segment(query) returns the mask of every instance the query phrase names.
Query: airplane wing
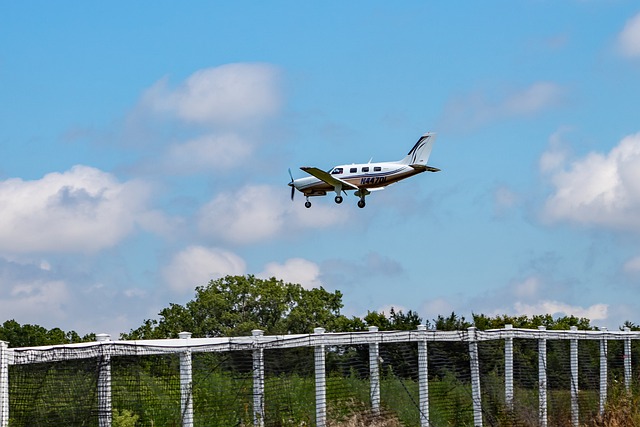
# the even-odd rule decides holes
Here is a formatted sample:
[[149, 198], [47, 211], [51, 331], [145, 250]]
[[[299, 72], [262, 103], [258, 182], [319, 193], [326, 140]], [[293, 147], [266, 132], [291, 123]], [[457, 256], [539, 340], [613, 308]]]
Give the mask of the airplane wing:
[[340, 179], [320, 169], [313, 167], [301, 167], [300, 169], [334, 187], [340, 187], [344, 189], [349, 189], [358, 190], [358, 187], [346, 181]]

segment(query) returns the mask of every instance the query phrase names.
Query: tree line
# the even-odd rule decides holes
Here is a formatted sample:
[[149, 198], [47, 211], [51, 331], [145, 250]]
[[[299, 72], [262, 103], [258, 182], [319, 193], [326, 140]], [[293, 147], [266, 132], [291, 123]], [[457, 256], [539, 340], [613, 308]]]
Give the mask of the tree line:
[[[252, 275], [242, 276], [226, 276], [195, 288], [195, 297], [184, 305], [171, 303], [160, 311], [158, 319], [145, 319], [140, 327], [121, 334], [120, 339], [152, 339], [177, 338], [179, 332], [188, 331], [195, 337], [210, 337], [250, 335], [252, 329], [261, 329], [267, 335], [311, 333], [315, 327], [323, 327], [328, 332], [366, 331], [369, 326], [376, 326], [381, 330], [415, 330], [419, 324], [425, 324], [429, 329], [446, 330], [463, 330], [473, 326], [481, 330], [502, 328], [506, 324], [511, 324], [515, 327], [535, 329], [544, 325], [547, 329], [564, 330], [576, 325], [580, 330], [594, 330], [589, 319], [572, 316], [554, 317], [548, 314], [529, 316], [515, 316], [501, 315], [490, 317], [483, 314], [473, 314], [470, 321], [454, 312], [447, 316], [438, 315], [436, 319], [424, 321], [413, 309], [405, 312], [391, 308], [389, 313], [370, 311], [361, 318], [356, 316], [348, 317], [341, 313], [343, 294], [338, 290], [331, 292], [322, 287], [306, 289], [299, 284], [287, 283], [275, 278], [261, 279]], [[8, 342], [11, 347], [39, 346], [94, 341], [95, 333], [81, 336], [74, 331], [66, 332], [58, 328], [49, 330], [37, 325], [21, 325], [14, 320], [7, 320], [0, 327], [0, 340]], [[634, 330], [640, 330], [638, 326], [628, 321], [623, 325]]]

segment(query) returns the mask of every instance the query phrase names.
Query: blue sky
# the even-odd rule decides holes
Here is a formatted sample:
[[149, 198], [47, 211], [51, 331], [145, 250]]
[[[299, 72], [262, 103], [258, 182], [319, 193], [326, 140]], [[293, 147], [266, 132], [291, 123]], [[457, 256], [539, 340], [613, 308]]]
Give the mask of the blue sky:
[[[194, 287], [227, 274], [255, 274], [344, 292], [344, 314], [362, 316], [369, 310], [415, 310], [425, 320], [452, 313], [575, 315], [592, 319], [593, 325], [617, 328], [626, 320], [640, 324], [640, 9], [635, 1], [619, 1], [369, 2], [110, 2], [38, 2], [3, 4], [0, 8], [0, 319], [116, 336], [136, 327], [172, 302], [182, 304], [194, 297]], [[443, 172], [420, 175], [369, 196], [366, 209], [358, 209], [352, 194], [339, 206], [329, 197], [315, 199], [312, 209], [303, 208], [304, 196], [290, 202], [287, 169], [302, 178], [299, 166], [329, 167], [340, 163], [399, 160], [426, 130], [439, 133], [429, 163]]]

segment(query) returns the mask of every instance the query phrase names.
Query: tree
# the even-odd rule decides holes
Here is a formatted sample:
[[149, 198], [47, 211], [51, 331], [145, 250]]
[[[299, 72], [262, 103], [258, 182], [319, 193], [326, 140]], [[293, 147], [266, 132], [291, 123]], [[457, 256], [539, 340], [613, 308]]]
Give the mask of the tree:
[[436, 330], [449, 331], [461, 330], [465, 330], [469, 328], [472, 324], [467, 321], [464, 316], [458, 317], [453, 311], [450, 316], [446, 318], [439, 314], [436, 320], [434, 318]]
[[620, 330], [624, 330], [624, 328], [628, 328], [632, 331], [636, 331], [640, 330], [640, 325], [635, 324], [635, 323], [628, 320], [626, 320], [621, 327], [619, 327]]
[[59, 328], [55, 328], [48, 330], [42, 326], [29, 324], [21, 325], [16, 321], [12, 319], [4, 322], [0, 328], [0, 341], [8, 342], [10, 347], [24, 347], [39, 346], [91, 341], [95, 340], [95, 334], [90, 334], [80, 337], [75, 331], [65, 332]]
[[422, 320], [415, 311], [409, 310], [405, 315], [402, 310], [396, 311], [394, 307], [391, 307], [388, 317], [383, 312], [379, 313], [376, 311], [369, 311], [363, 320], [369, 326], [377, 326], [381, 331], [388, 330], [415, 330], [421, 324]]
[[210, 281], [206, 286], [197, 286], [195, 298], [184, 305], [172, 304], [160, 311], [160, 321], [146, 319], [142, 326], [121, 337], [127, 339], [175, 338], [180, 331], [191, 331], [194, 337], [206, 337], [250, 335], [252, 329], [260, 329], [269, 335], [313, 332], [314, 327], [324, 327], [327, 331], [360, 330], [364, 327], [361, 320], [354, 318], [350, 319], [339, 313], [343, 306], [341, 291], [330, 292], [322, 288], [305, 289], [299, 284], [285, 283], [274, 278], [260, 279], [252, 275], [246, 276], [230, 276]]
[[473, 314], [473, 323], [479, 330], [496, 329], [503, 328], [506, 324], [510, 324], [515, 328], [536, 329], [540, 326], [544, 326], [550, 330], [569, 330], [571, 326], [576, 326], [580, 330], [594, 330], [590, 324], [590, 320], [585, 318], [578, 318], [572, 315], [553, 318], [550, 314], [540, 315], [534, 315], [530, 317], [525, 315], [517, 316], [499, 315], [495, 317], [491, 318], [483, 314]]

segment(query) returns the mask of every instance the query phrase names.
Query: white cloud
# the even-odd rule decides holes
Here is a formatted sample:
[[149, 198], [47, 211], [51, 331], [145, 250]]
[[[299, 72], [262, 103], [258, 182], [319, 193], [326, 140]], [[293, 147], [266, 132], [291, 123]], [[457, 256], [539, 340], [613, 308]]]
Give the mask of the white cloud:
[[300, 258], [287, 259], [283, 264], [273, 262], [266, 265], [263, 272], [259, 273], [257, 276], [265, 279], [273, 277], [283, 280], [285, 282], [301, 284], [306, 289], [316, 288], [323, 285], [319, 280], [320, 270], [318, 265], [310, 261]]
[[636, 257], [630, 259], [624, 264], [623, 269], [626, 273], [635, 274], [636, 274], [640, 273], [640, 256], [636, 256]]
[[272, 65], [260, 63], [235, 63], [197, 71], [176, 88], [170, 89], [166, 78], [159, 81], [144, 94], [142, 101], [143, 108], [160, 113], [169, 114], [189, 123], [212, 125], [237, 124], [245, 121], [270, 117], [279, 111], [282, 102], [279, 84], [279, 70]]
[[460, 308], [455, 306], [451, 301], [441, 297], [437, 298], [430, 299], [424, 302], [421, 307], [421, 313], [424, 313], [424, 317], [425, 321], [437, 318], [438, 315], [446, 316]]
[[212, 173], [220, 171], [225, 171], [239, 164], [248, 158], [253, 150], [252, 144], [235, 134], [218, 135], [214, 134], [205, 134], [183, 143], [175, 144], [169, 147], [165, 156], [163, 170], [175, 173], [190, 173], [205, 171]]
[[41, 180], [27, 181], [17, 178], [0, 181], [0, 251], [8, 253], [21, 253], [35, 251], [60, 252], [73, 252], [94, 251], [113, 246], [134, 230], [135, 223], [144, 223], [143, 216], [149, 213], [145, 207], [150, 192], [148, 187], [137, 181], [119, 182], [112, 175], [87, 166], [75, 166], [65, 173], [48, 173]]
[[547, 199], [543, 213], [545, 218], [551, 222], [564, 220], [584, 225], [590, 225], [628, 231], [640, 231], [640, 133], [625, 138], [607, 154], [591, 153], [581, 159], [574, 161], [567, 170], [560, 170], [553, 173], [551, 177], [552, 184], [555, 188], [553, 194]]
[[171, 289], [179, 293], [183, 293], [194, 290], [196, 286], [206, 285], [210, 280], [214, 280], [227, 275], [241, 275], [245, 274], [246, 264], [243, 259], [231, 252], [216, 248], [210, 248], [199, 246], [190, 246], [176, 254], [163, 270], [163, 277]]
[[551, 82], [541, 81], [524, 88], [510, 91], [502, 96], [488, 96], [481, 92], [474, 92], [457, 98], [450, 101], [445, 108], [444, 119], [444, 126], [450, 127], [454, 126], [458, 127], [462, 124], [468, 128], [476, 127], [492, 121], [516, 117], [523, 117], [532, 116], [552, 107], [556, 106], [563, 102], [566, 90], [558, 84]]
[[640, 56], [640, 12], [627, 21], [617, 40], [619, 52], [626, 57], [635, 57]]
[[530, 277], [523, 281], [524, 282], [514, 284], [511, 288], [514, 296], [518, 298], [525, 298], [530, 299], [536, 297], [541, 289], [541, 285], [540, 280], [536, 277]]
[[262, 63], [235, 63], [199, 70], [176, 85], [171, 85], [168, 78], [161, 79], [144, 92], [136, 106], [127, 116], [120, 139], [135, 147], [152, 149], [132, 167], [139, 173], [154, 175], [188, 175], [201, 172], [212, 173], [225, 172], [250, 158], [257, 146], [267, 138], [265, 128], [280, 111], [283, 100], [279, 69], [273, 65]]
[[199, 215], [199, 228], [203, 233], [219, 236], [229, 241], [241, 243], [248, 243], [265, 239], [274, 235], [280, 231], [284, 225], [286, 210], [281, 206], [279, 198], [273, 196], [273, 189], [266, 185], [246, 186], [235, 193], [221, 193], [203, 207]]
[[520, 91], [515, 92], [505, 99], [503, 103], [497, 106], [496, 112], [504, 115], [511, 116], [529, 115], [537, 113], [549, 107], [557, 104], [560, 100], [563, 93], [563, 89], [555, 83], [547, 82], [538, 82]]
[[345, 221], [348, 216], [343, 208], [339, 211], [339, 207], [329, 207], [319, 204], [310, 209], [304, 208], [302, 203], [293, 203], [287, 198], [288, 192], [286, 188], [277, 188], [266, 185], [248, 185], [234, 192], [221, 193], [203, 207], [198, 214], [198, 227], [203, 234], [222, 238], [227, 241], [235, 243], [245, 244], [267, 239], [288, 230], [309, 227], [325, 227]]
[[148, 292], [142, 289], [134, 288], [130, 288], [132, 289], [125, 289], [122, 293], [125, 297], [130, 298], [144, 298], [148, 296]]
[[517, 315], [525, 315], [530, 316], [544, 314], [549, 314], [553, 316], [563, 315], [570, 316], [572, 315], [579, 318], [586, 318], [592, 321], [605, 320], [608, 318], [608, 304], [595, 304], [585, 308], [578, 306], [572, 306], [568, 304], [557, 301], [546, 300], [533, 304], [527, 304], [516, 302], [514, 306]]
[[539, 168], [542, 173], [550, 173], [558, 170], [562, 168], [569, 154], [569, 150], [563, 140], [563, 134], [571, 129], [567, 127], [562, 127], [551, 135], [549, 139], [549, 149], [542, 154], [539, 163]]
[[518, 194], [506, 186], [502, 185], [497, 188], [494, 192], [494, 198], [495, 210], [497, 214], [502, 214], [507, 210], [513, 208], [517, 204], [519, 199]]
[[68, 317], [71, 310], [69, 306], [70, 292], [65, 282], [57, 280], [36, 280], [28, 282], [8, 283], [0, 283], [0, 311], [4, 319], [15, 319], [19, 323], [42, 324], [49, 324], [62, 321]]

